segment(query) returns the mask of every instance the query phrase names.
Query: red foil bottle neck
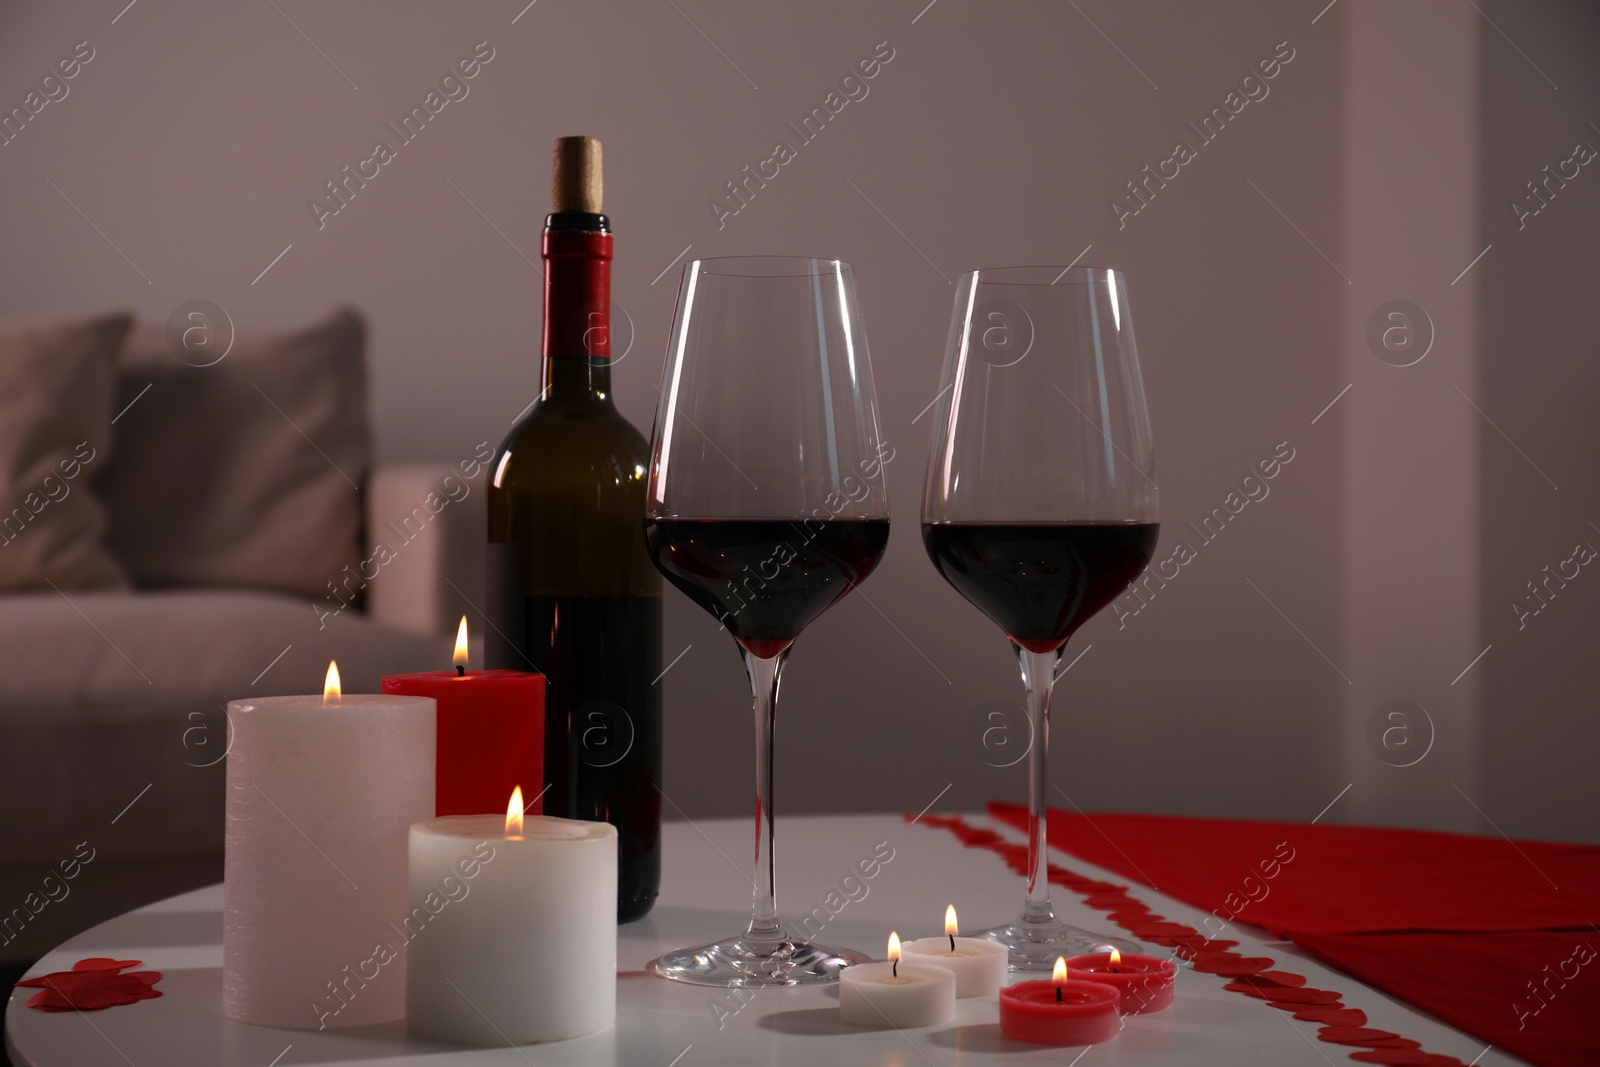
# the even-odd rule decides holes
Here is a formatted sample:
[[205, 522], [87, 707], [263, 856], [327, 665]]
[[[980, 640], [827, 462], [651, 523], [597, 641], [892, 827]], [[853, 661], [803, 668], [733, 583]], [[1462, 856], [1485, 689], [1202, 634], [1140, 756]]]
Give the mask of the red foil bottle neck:
[[545, 266], [545, 314], [543, 323], [542, 354], [545, 358], [578, 357], [609, 361], [610, 355], [609, 293], [613, 235], [603, 232], [572, 230], [545, 230], [542, 240], [542, 256]]

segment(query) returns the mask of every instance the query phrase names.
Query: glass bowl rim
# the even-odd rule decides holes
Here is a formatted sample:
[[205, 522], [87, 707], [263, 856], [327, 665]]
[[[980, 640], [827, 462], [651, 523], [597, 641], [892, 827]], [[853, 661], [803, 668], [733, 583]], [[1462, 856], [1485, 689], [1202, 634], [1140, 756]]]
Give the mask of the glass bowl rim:
[[[1048, 264], [1016, 265], [976, 269], [964, 272], [960, 275], [960, 280], [969, 284], [974, 277], [982, 285], [1048, 288], [1063, 284], [1083, 284], [1095, 275], [1109, 272], [1126, 283], [1126, 275], [1121, 269], [1080, 263], [1066, 265]], [[1007, 277], [1023, 274], [1025, 277]]]
[[[843, 259], [812, 256], [757, 255], [707, 257], [694, 259], [685, 265], [685, 270], [707, 275], [727, 277], [766, 278], [829, 276], [836, 274], [853, 274], [853, 266]], [[740, 265], [755, 269], [714, 269], [719, 268], [735, 268]]]

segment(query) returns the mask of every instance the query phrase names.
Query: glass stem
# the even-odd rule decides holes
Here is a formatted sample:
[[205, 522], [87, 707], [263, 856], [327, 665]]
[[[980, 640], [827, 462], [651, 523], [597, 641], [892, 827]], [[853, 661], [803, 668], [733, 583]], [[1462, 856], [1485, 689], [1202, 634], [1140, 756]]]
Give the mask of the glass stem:
[[752, 941], [768, 943], [784, 941], [788, 935], [778, 920], [775, 889], [773, 783], [775, 714], [781, 670], [787, 650], [766, 660], [745, 651], [745, 662], [752, 688], [756, 743], [756, 839], [752, 915], [746, 936]]
[[1017, 645], [1017, 653], [1026, 695], [1027, 712], [1032, 732], [1032, 741], [1029, 752], [1029, 794], [1027, 894], [1021, 921], [1028, 924], [1055, 925], [1057, 921], [1050, 903], [1048, 878], [1046, 796], [1048, 787], [1047, 760], [1050, 703], [1056, 669], [1062, 653], [1062, 647], [1047, 653], [1032, 652]]

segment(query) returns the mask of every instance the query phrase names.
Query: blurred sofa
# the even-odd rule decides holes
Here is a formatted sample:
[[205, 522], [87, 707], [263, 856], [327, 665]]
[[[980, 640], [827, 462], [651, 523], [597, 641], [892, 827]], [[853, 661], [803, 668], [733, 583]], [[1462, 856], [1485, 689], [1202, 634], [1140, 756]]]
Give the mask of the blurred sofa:
[[[220, 879], [228, 699], [320, 691], [327, 663], [337, 660], [346, 692], [377, 692], [382, 674], [448, 667], [456, 618], [482, 599], [483, 463], [376, 465], [366, 458], [364, 328], [345, 311], [302, 352], [311, 380], [302, 398], [283, 374], [283, 347], [266, 338], [255, 361], [238, 358], [229, 384], [198, 360], [170, 359], [158, 330], [119, 353], [109, 412], [122, 411], [109, 438], [90, 449], [108, 461], [76, 479], [75, 494], [94, 493], [105, 513], [100, 534], [117, 574], [86, 589], [47, 575], [45, 587], [0, 591], [0, 966], [31, 961], [70, 933], [148, 900]], [[355, 371], [332, 404], [316, 377], [341, 360]], [[47, 545], [46, 536], [25, 528], [0, 553]], [[252, 490], [231, 473], [261, 466], [268, 476]], [[74, 497], [60, 492], [47, 505], [63, 512]], [[298, 482], [282, 477], [298, 463], [311, 476]], [[241, 444], [223, 441], [255, 421]], [[388, 547], [381, 566], [372, 560], [375, 543]], [[342, 435], [352, 444], [342, 454], [332, 443]]]

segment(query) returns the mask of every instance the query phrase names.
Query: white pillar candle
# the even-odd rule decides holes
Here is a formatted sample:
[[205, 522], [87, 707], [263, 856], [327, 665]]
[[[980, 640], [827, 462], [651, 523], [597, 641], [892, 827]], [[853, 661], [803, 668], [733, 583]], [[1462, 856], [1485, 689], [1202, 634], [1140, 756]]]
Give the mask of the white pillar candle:
[[958, 930], [955, 910], [952, 904], [947, 909], [945, 924], [946, 936], [941, 938], [924, 938], [906, 942], [903, 946], [903, 958], [906, 962], [937, 965], [948, 969], [956, 976], [956, 997], [962, 998], [996, 995], [1008, 975], [1009, 955], [1006, 946], [988, 939], [957, 937]]
[[610, 824], [544, 817], [521, 818], [521, 795], [513, 801], [514, 817], [460, 815], [420, 822], [410, 829], [410, 880], [413, 917], [432, 916], [410, 943], [406, 997], [408, 1023], [414, 1031], [430, 1037], [481, 1045], [521, 1044], [569, 1039], [601, 1031], [614, 1024], [616, 995], [616, 926], [617, 833]]
[[223, 960], [223, 1005], [228, 1018], [268, 1026], [323, 1029], [391, 1021], [403, 1018], [405, 961], [391, 924], [407, 914], [407, 837], [410, 824], [433, 813], [435, 783], [435, 703], [431, 698], [355, 695], [320, 697], [274, 697], [232, 701], [227, 708], [233, 736], [227, 758]]
[[889, 944], [889, 962], [851, 965], [839, 971], [840, 1013], [845, 1021], [865, 1026], [904, 1029], [938, 1025], [951, 1020], [955, 1010], [956, 977], [948, 968], [931, 964], [899, 962], [901, 950], [897, 935], [891, 933]]

